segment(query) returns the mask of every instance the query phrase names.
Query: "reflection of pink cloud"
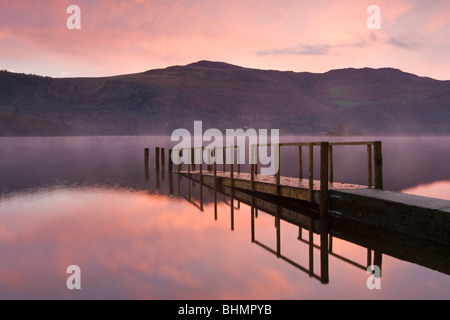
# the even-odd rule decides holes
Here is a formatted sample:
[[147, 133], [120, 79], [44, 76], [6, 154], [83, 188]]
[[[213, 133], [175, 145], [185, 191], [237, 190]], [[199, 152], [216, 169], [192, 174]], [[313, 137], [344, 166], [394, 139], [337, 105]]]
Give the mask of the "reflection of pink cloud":
[[[93, 191], [61, 190], [30, 197], [23, 203], [20, 196], [10, 201], [7, 207], [10, 219], [2, 219], [2, 225], [11, 230], [6, 245], [2, 233], [2, 252], [9, 257], [0, 263], [0, 288], [9, 287], [8, 291], [0, 291], [0, 297], [71, 297], [72, 292], [65, 289], [66, 269], [68, 265], [77, 264], [82, 268], [82, 294], [95, 296], [104, 292], [118, 297], [151, 298], [211, 298], [227, 296], [244, 297], [259, 292], [253, 287], [261, 281], [247, 281], [235, 267], [235, 257], [240, 255], [243, 248], [240, 237], [228, 237], [227, 244], [223, 245], [224, 237], [229, 235], [228, 221], [224, 219], [212, 223], [213, 217], [198, 213], [197, 209], [184, 202], [171, 202], [159, 196], [113, 191], [103, 192]], [[268, 266], [260, 270], [256, 262], [248, 261], [248, 267], [257, 278], [266, 278], [263, 286], [285, 287], [288, 281]], [[231, 286], [226, 286], [231, 273], [234, 279]], [[219, 210], [226, 211], [226, 207], [219, 206]], [[107, 290], [109, 286], [116, 289]]]
[[411, 188], [402, 191], [402, 192], [421, 196], [441, 199], [450, 200], [450, 181], [438, 181], [430, 184], [421, 185]]

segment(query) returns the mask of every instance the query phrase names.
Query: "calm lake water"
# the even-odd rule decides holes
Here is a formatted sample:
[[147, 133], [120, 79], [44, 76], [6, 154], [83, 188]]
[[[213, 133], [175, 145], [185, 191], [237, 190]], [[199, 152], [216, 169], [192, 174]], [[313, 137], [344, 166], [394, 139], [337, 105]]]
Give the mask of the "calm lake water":
[[[272, 214], [260, 211], [253, 220], [250, 206], [218, 193], [216, 210], [212, 190], [204, 187], [200, 204], [200, 185], [192, 183], [190, 202], [188, 195], [188, 180], [166, 172], [157, 173], [152, 164], [147, 175], [144, 169], [144, 147], [150, 147], [152, 162], [154, 146], [172, 147], [169, 137], [54, 137], [50, 138], [0, 138], [0, 299], [450, 299], [450, 247], [402, 235], [349, 224], [332, 223], [326, 236], [328, 246], [319, 246], [324, 237], [301, 226], [282, 220], [278, 223]], [[450, 137], [365, 137], [358, 140], [383, 140], [384, 189], [411, 193], [450, 200]], [[366, 183], [366, 147], [336, 147], [334, 151], [334, 180], [362, 184]], [[282, 150], [281, 175], [293, 176], [297, 174], [297, 149]], [[375, 263], [381, 266], [381, 289], [369, 290], [367, 286], [367, 266]], [[80, 266], [81, 290], [69, 290], [66, 285], [69, 265]], [[282, 141], [321, 141], [316, 137], [284, 137]], [[305, 224], [313, 226], [317, 221], [304, 216]], [[325, 266], [320, 256], [325, 254], [328, 260]]]

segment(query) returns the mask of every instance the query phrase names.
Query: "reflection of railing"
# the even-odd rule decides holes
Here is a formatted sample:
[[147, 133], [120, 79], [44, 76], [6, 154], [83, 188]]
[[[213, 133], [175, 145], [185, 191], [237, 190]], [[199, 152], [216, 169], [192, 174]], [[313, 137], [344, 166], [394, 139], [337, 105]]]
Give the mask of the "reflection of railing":
[[[365, 265], [359, 262], [353, 260], [333, 251], [333, 237], [330, 233], [329, 237], [328, 250], [328, 254], [342, 261], [359, 269], [363, 271], [367, 271], [368, 267], [372, 265], [376, 265], [380, 267], [381, 271], [382, 257], [382, 253], [378, 251], [374, 251], [367, 247], [366, 263]], [[314, 244], [313, 239], [313, 232], [311, 226], [309, 229], [309, 239], [307, 240], [303, 238], [302, 233], [303, 228], [300, 225], [299, 229], [299, 233], [298, 240], [301, 242], [313, 247], [317, 249], [321, 249], [321, 246]], [[310, 253], [312, 250], [310, 246]], [[372, 253], [373, 255], [373, 262], [372, 259]]]
[[[309, 261], [308, 268], [282, 254], [281, 249], [281, 223], [280, 214], [275, 214], [276, 240], [276, 249], [274, 250], [267, 245], [256, 239], [255, 232], [255, 218], [256, 218], [254, 205], [252, 203], [251, 212], [251, 238], [252, 242], [275, 255], [279, 258], [290, 264], [300, 270], [308, 274], [309, 276], [321, 281], [321, 283], [326, 284], [329, 282], [328, 248], [328, 231], [324, 222], [322, 221], [320, 233], [321, 239], [320, 237], [321, 242], [320, 246], [316, 246], [312, 240], [313, 232], [312, 224], [314, 220], [310, 217], [310, 242], [308, 243], [309, 247], [309, 256], [308, 254]], [[316, 248], [320, 249], [321, 265], [320, 276], [314, 272], [314, 254], [313, 249]]]

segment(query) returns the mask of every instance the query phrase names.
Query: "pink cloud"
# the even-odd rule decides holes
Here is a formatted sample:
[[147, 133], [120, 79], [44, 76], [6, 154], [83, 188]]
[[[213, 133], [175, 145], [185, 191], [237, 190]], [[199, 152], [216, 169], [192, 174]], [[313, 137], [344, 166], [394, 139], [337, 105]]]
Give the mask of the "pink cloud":
[[[382, 15], [382, 29], [376, 32], [378, 41], [370, 41], [371, 31], [366, 28], [366, 7], [373, 3], [369, 1], [282, 1], [267, 0], [231, 1], [220, 0], [214, 1], [90, 1], [82, 0], [76, 1], [82, 11], [82, 30], [68, 31], [66, 25], [68, 1], [48, 0], [44, 2], [27, 1], [2, 3], [0, 31], [0, 47], [17, 46], [17, 51], [23, 52], [20, 58], [14, 55], [11, 50], [0, 53], [3, 61], [14, 60], [16, 68], [25, 59], [32, 61], [35, 66], [44, 64], [49, 73], [57, 73], [66, 70], [86, 75], [102, 75], [135, 72], [177, 64], [185, 64], [203, 59], [219, 60], [245, 66], [269, 69], [322, 72], [333, 68], [369, 66], [377, 67], [388, 66], [405, 68], [412, 72], [425, 73], [431, 68], [426, 62], [429, 56], [440, 65], [440, 71], [429, 75], [443, 77], [450, 73], [450, 67], [443, 52], [450, 45], [446, 39], [450, 28], [448, 1], [435, 1], [432, 6], [426, 1], [401, 0], [395, 2], [384, 0], [378, 2]], [[421, 43], [422, 54], [405, 57], [400, 43]], [[307, 53], [316, 48], [328, 48], [321, 55], [275, 54], [258, 55], [258, 52]], [[47, 56], [58, 57], [53, 65], [45, 60]], [[304, 47], [310, 50], [293, 50]]]

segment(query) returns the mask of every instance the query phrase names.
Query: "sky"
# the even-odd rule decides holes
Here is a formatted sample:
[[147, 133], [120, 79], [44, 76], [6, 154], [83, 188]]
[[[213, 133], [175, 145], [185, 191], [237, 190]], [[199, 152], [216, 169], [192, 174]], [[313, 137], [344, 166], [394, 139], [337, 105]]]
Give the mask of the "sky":
[[[301, 72], [326, 72], [333, 69], [369, 67], [373, 68], [392, 67], [408, 72], [441, 80], [450, 80], [450, 0], [314, 0], [95, 0], [0, 0], [0, 69], [56, 77], [95, 77], [134, 73], [176, 65], [184, 65], [201, 60], [220, 61], [251, 68]], [[372, 21], [374, 12], [366, 10], [372, 5], [377, 5], [380, 10], [380, 29], [368, 28], [367, 20]], [[80, 15], [66, 9], [72, 5], [79, 6]], [[80, 22], [79, 29], [68, 28], [68, 22]]]

